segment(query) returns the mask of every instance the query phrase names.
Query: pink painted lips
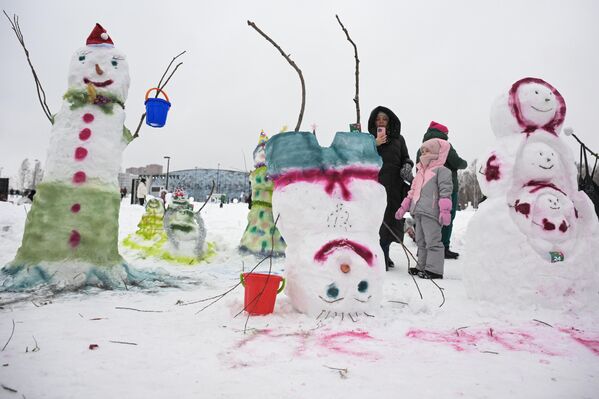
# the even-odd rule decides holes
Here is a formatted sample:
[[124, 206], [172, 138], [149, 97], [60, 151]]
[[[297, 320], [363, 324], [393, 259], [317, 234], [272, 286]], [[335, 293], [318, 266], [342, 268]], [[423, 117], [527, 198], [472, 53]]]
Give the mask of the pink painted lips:
[[366, 261], [369, 266], [373, 266], [374, 254], [367, 247], [351, 240], [345, 239], [338, 239], [327, 242], [315, 253], [314, 258], [315, 261], [322, 262], [326, 261], [331, 254], [340, 249], [349, 249], [354, 252]]
[[104, 87], [108, 86], [113, 83], [113, 80], [110, 79], [103, 82], [96, 82], [92, 81], [87, 78], [84, 78], [83, 80], [85, 84], [89, 84], [90, 83], [95, 86], [98, 87]]

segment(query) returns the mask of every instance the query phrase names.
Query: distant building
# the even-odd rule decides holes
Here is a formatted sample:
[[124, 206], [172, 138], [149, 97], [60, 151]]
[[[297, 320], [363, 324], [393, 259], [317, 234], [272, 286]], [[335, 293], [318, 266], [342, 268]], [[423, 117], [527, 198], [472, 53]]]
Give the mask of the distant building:
[[[204, 201], [210, 192], [213, 181], [215, 185], [214, 193], [225, 194], [228, 200], [238, 199], [243, 200], [250, 190], [249, 179], [249, 173], [245, 172], [219, 169], [198, 169], [192, 169], [173, 171], [169, 172], [168, 191], [173, 192], [176, 188], [180, 188], [184, 190], [188, 197], [192, 197], [199, 202]], [[145, 176], [148, 181], [148, 190], [151, 195], [158, 196], [160, 192], [166, 185], [166, 174], [159, 175], [161, 176], [151, 175]]]
[[127, 188], [127, 192], [130, 193], [132, 189], [133, 180], [137, 179], [138, 176], [136, 174], [128, 173], [119, 173], [118, 176], [118, 180], [119, 188], [125, 187]]
[[150, 164], [143, 167], [131, 167], [126, 169], [125, 172], [130, 174], [139, 175], [159, 175], [163, 173], [163, 166], [158, 164]]

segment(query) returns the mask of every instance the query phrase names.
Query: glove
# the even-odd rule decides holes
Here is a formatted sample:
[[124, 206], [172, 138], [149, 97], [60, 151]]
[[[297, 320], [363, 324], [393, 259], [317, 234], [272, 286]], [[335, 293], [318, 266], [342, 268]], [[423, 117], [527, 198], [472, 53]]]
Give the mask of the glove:
[[407, 162], [401, 167], [400, 172], [400, 176], [403, 180], [411, 183], [414, 177], [413, 178], [412, 169], [413, 165], [411, 163]]
[[441, 198], [438, 203], [440, 212], [439, 215], [439, 223], [443, 226], [448, 226], [451, 222], [451, 216], [452, 202], [450, 198]]
[[407, 196], [402, 202], [400, 207], [396, 212], [394, 217], [398, 220], [402, 219], [405, 213], [409, 210], [411, 203], [411, 199]]

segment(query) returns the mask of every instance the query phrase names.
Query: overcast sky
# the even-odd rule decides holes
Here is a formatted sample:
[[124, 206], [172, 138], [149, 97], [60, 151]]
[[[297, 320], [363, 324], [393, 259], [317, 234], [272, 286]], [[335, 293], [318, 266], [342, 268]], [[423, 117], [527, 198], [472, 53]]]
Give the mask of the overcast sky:
[[[57, 113], [66, 89], [70, 56], [83, 44], [97, 21], [107, 29], [117, 47], [128, 56], [132, 84], [126, 104], [127, 126], [134, 130], [142, 113], [145, 90], [156, 85], [171, 57], [186, 49], [182, 65], [166, 89], [172, 103], [166, 126], [160, 130], [144, 126], [139, 137], [125, 150], [122, 168], [164, 162], [163, 155], [171, 156], [171, 170], [199, 167], [239, 170], [252, 170], [251, 156], [262, 128], [271, 136], [287, 124], [290, 131], [295, 127], [301, 100], [299, 77], [274, 47], [247, 25], [246, 20], [252, 20], [288, 53], [303, 71], [307, 90], [306, 108], [301, 130], [308, 131], [315, 122], [320, 144], [329, 145], [336, 131], [348, 131], [348, 124], [355, 121], [353, 50], [334, 18], [337, 12], [358, 46], [360, 61], [360, 104], [364, 130], [370, 112], [376, 105], [385, 105], [398, 114], [412, 158], [431, 119], [448, 125], [452, 144], [468, 162], [477, 157], [495, 140], [488, 121], [491, 102], [517, 80], [529, 76], [541, 78], [555, 86], [565, 98], [568, 107], [566, 121], [589, 146], [599, 152], [598, 116], [599, 104], [599, 1], [454, 0], [450, 1], [295, 1], [273, 0], [251, 1], [134, 1], [0, 0], [8, 14], [18, 13], [25, 40], [46, 93], [51, 111]], [[24, 158], [45, 160], [51, 126], [38, 103], [33, 79], [22, 50], [3, 15], [0, 24], [1, 73], [0, 118], [0, 166], [3, 177], [15, 174]]]

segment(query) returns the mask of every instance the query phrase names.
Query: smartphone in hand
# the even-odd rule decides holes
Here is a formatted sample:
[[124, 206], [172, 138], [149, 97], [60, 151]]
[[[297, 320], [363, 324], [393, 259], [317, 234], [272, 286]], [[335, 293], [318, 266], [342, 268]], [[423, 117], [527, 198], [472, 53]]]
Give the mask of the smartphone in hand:
[[384, 127], [378, 127], [377, 130], [377, 137], [381, 137], [386, 135], [386, 128]]

